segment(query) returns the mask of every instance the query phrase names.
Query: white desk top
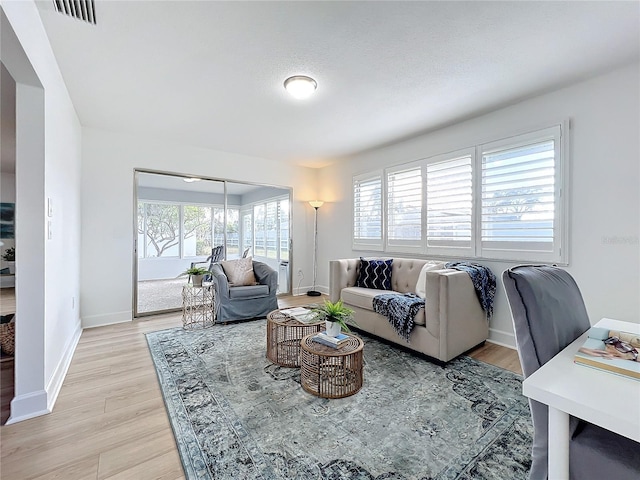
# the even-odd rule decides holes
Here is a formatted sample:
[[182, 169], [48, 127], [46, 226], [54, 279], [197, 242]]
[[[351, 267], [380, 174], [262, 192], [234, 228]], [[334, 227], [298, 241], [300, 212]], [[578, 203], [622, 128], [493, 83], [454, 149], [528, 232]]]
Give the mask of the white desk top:
[[[574, 355], [587, 338], [587, 333], [584, 334], [535, 372], [523, 382], [523, 395], [634, 440], [640, 443], [640, 381], [574, 363]], [[640, 334], [640, 324], [604, 318], [594, 326]]]

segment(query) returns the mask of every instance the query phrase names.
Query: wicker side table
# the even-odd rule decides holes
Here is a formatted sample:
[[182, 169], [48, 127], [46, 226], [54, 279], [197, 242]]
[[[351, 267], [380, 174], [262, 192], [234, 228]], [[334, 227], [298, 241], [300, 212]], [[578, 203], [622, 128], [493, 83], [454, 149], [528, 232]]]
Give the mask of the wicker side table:
[[350, 338], [343, 346], [337, 349], [312, 341], [313, 334], [304, 337], [301, 342], [301, 385], [305, 391], [322, 398], [341, 398], [356, 394], [363, 386], [363, 352], [364, 344], [362, 340], [354, 335], [348, 334]]
[[267, 316], [267, 350], [266, 355], [269, 360], [275, 364], [286, 367], [300, 367], [300, 340], [307, 335], [316, 333], [320, 331], [324, 328], [324, 322], [304, 323], [297, 320], [284, 313], [280, 309], [270, 312]]
[[182, 292], [183, 308], [182, 322], [185, 329], [197, 327], [207, 327], [215, 324], [215, 291], [212, 284], [204, 284], [201, 286], [195, 286], [188, 284], [183, 286]]

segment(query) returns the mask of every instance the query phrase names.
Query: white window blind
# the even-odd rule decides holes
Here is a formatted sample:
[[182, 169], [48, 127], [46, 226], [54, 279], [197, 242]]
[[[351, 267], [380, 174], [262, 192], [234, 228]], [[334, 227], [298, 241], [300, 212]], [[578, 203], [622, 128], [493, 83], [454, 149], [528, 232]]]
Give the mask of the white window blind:
[[462, 254], [466, 251], [470, 253], [473, 245], [473, 223], [472, 219], [473, 207], [473, 196], [472, 155], [468, 154], [444, 160], [430, 162], [427, 166], [426, 195], [427, 251], [435, 253], [453, 253]]
[[353, 248], [359, 248], [381, 250], [382, 246], [382, 177], [381, 173], [372, 174], [354, 177], [353, 182]]
[[387, 246], [411, 250], [420, 249], [422, 242], [422, 169], [419, 165], [414, 167], [395, 170], [387, 170]]
[[481, 204], [481, 256], [492, 258], [506, 258], [548, 261], [560, 261], [560, 240], [561, 230], [558, 222], [560, 190], [558, 158], [560, 138], [560, 127], [540, 132], [543, 138], [532, 138], [512, 139], [510, 146], [500, 148], [482, 147]]

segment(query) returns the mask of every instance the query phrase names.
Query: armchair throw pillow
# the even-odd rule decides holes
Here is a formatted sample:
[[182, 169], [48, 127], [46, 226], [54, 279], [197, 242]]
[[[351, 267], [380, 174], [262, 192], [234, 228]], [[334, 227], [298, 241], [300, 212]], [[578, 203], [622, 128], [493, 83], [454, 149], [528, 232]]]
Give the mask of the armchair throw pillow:
[[224, 271], [230, 284], [234, 286], [240, 286], [255, 285], [257, 282], [253, 270], [252, 257], [248, 257], [226, 261], [222, 261], [221, 264]]
[[360, 287], [383, 290], [391, 290], [391, 285], [392, 267], [393, 259], [383, 260], [367, 260], [361, 257], [360, 260], [360, 268], [358, 278], [355, 286]]

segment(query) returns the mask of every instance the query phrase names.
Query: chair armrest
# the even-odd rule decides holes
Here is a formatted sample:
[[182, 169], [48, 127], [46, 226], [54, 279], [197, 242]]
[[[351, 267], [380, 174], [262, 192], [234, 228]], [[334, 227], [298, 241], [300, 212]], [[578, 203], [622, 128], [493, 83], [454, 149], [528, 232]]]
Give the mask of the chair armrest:
[[269, 293], [274, 295], [277, 290], [278, 280], [278, 274], [275, 270], [265, 263], [257, 261], [253, 261], [253, 268], [256, 279], [260, 284], [269, 286]]
[[216, 293], [222, 298], [229, 299], [229, 286], [227, 277], [223, 270], [222, 266], [219, 264], [212, 264], [211, 269], [212, 280], [216, 285]]

